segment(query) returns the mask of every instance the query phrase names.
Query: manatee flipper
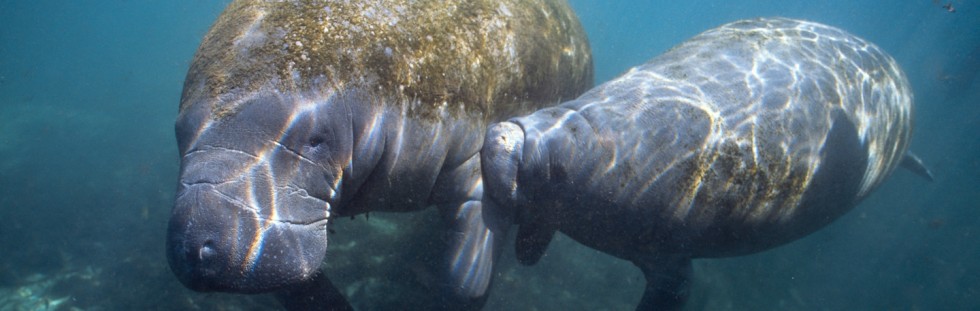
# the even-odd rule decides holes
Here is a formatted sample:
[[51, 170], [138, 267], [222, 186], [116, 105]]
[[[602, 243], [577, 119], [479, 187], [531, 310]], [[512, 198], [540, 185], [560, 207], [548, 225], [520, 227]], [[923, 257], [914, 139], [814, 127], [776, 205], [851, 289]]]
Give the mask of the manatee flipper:
[[474, 155], [452, 170], [447, 170], [439, 178], [442, 182], [434, 187], [432, 202], [439, 202], [437, 206], [447, 227], [446, 235], [448, 247], [444, 256], [444, 285], [440, 286], [440, 298], [445, 309], [460, 310], [479, 309], [485, 301], [492, 279], [494, 262], [499, 256], [499, 248], [503, 243], [510, 225], [509, 220], [490, 217], [484, 211], [489, 203], [483, 201], [483, 186], [480, 170], [479, 155]]
[[332, 283], [322, 270], [316, 273], [313, 277], [306, 281], [298, 284], [292, 285], [285, 289], [278, 291], [275, 295], [278, 301], [288, 310], [350, 311], [354, 310], [345, 297]]
[[904, 156], [900, 164], [901, 167], [906, 169], [919, 176], [931, 182], [934, 181], [933, 175], [929, 169], [925, 166], [921, 159], [910, 151], [908, 151]]
[[539, 261], [546, 250], [556, 231], [556, 228], [551, 227], [539, 224], [532, 223], [519, 226], [515, 246], [516, 257], [521, 264], [526, 265], [532, 265]]
[[678, 310], [682, 309], [689, 295], [690, 279], [692, 272], [692, 266], [691, 259], [687, 257], [677, 257], [653, 260], [637, 260], [633, 263], [640, 268], [647, 281], [646, 287], [640, 303], [636, 306], [636, 310]]
[[[506, 232], [493, 232], [484, 220], [482, 211], [483, 207], [480, 201], [472, 200], [459, 205], [450, 224], [448, 261], [449, 267], [449, 279], [453, 294], [448, 297], [457, 297], [465, 301], [450, 302], [460, 308], [479, 308], [485, 300], [487, 291], [491, 283], [493, 268], [493, 262], [500, 256], [496, 250], [502, 243]], [[464, 306], [458, 306], [461, 302]]]

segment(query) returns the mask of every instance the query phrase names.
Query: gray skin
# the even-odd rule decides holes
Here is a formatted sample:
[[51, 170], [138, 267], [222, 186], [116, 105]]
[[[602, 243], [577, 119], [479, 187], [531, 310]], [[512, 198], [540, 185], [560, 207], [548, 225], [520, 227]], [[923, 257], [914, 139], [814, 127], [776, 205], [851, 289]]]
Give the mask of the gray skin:
[[482, 187], [478, 154], [488, 125], [575, 97], [592, 85], [591, 55], [583, 29], [564, 0], [452, 1], [274, 1], [244, 0], [232, 2], [202, 41], [186, 78], [176, 128], [181, 164], [176, 200], [168, 230], [167, 255], [172, 270], [183, 284], [194, 290], [246, 293], [277, 292], [289, 308], [349, 308], [345, 299], [319, 270], [328, 248], [328, 228], [335, 219], [374, 211], [405, 212], [437, 206], [449, 230], [432, 237], [446, 240], [446, 256], [438, 287], [457, 302], [479, 306], [489, 285], [496, 245], [502, 234], [490, 231], [482, 216]]
[[556, 230], [583, 244], [636, 264], [647, 277], [647, 288], [637, 310], [681, 308], [686, 297], [692, 258], [737, 256], [761, 251], [798, 239], [830, 223], [860, 202], [900, 164], [924, 169], [915, 157], [905, 157], [912, 128], [912, 94], [907, 80], [894, 60], [874, 45], [838, 29], [814, 23], [780, 18], [743, 20], [709, 30], [569, 102], [491, 126], [482, 153], [485, 192], [494, 207], [485, 209], [488, 218], [512, 219], [519, 227], [516, 246], [519, 261], [531, 265], [539, 259]]

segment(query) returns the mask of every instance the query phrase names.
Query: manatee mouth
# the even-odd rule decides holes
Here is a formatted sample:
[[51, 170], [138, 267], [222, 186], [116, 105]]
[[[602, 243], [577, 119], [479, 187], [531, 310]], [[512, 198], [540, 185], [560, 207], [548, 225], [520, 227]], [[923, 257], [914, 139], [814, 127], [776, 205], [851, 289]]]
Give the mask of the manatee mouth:
[[308, 279], [317, 271], [326, 251], [330, 204], [326, 201], [298, 192], [289, 194], [280, 200], [290, 205], [288, 210], [278, 210], [279, 203], [263, 208], [246, 202], [255, 200], [247, 191], [248, 187], [241, 187], [234, 182], [196, 182], [181, 185], [168, 229], [167, 252], [171, 269], [185, 286], [196, 291], [215, 291], [245, 293], [256, 293], [272, 291]]

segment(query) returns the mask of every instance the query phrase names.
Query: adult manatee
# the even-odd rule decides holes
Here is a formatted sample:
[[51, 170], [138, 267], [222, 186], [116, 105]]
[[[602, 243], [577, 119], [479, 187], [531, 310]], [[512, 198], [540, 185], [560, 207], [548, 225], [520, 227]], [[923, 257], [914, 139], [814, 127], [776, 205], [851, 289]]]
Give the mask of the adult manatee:
[[[499, 207], [485, 210], [489, 218], [510, 218], [518, 222], [517, 254], [521, 262], [531, 264], [538, 260], [557, 229], [583, 244], [637, 264], [647, 278], [647, 288], [637, 310], [680, 308], [686, 297], [691, 258], [733, 256], [753, 253], [793, 241], [824, 226], [855, 206], [883, 181], [905, 157], [912, 128], [912, 94], [907, 80], [894, 60], [876, 46], [841, 30], [810, 22], [778, 18], [736, 21], [701, 34], [613, 80], [594, 88], [577, 99], [490, 127], [482, 154], [486, 195]], [[921, 168], [910, 156], [906, 164]]]
[[494, 245], [499, 239], [481, 218], [482, 188], [478, 153], [488, 124], [578, 96], [592, 84], [591, 55], [584, 32], [565, 0], [479, 0], [287, 1], [239, 0], [230, 4], [205, 37], [187, 74], [175, 129], [182, 161], [176, 199], [168, 230], [167, 254], [171, 268], [183, 284], [194, 290], [251, 293], [278, 291], [286, 306], [301, 308], [332, 306], [348, 307], [342, 296], [318, 270], [328, 248], [328, 228], [335, 219], [373, 211], [414, 211], [436, 205], [450, 225], [443, 282], [445, 291], [462, 303], [479, 302], [489, 284]]

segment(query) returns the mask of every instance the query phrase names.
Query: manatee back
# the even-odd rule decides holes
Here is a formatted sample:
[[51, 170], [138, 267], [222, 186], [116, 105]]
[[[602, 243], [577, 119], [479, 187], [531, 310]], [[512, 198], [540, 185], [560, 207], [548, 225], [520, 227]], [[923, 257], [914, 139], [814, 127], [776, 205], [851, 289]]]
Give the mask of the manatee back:
[[837, 28], [810, 22], [780, 18], [737, 21], [703, 33], [644, 65], [641, 69], [662, 74], [665, 78], [689, 84], [705, 96], [701, 108], [720, 117], [721, 128], [732, 138], [749, 136], [777, 138], [792, 151], [821, 144], [832, 122], [823, 122], [842, 112], [857, 129], [861, 144], [867, 146], [870, 159], [860, 190], [862, 196], [873, 190], [900, 161], [908, 146], [912, 127], [912, 92], [907, 78], [893, 58], [873, 44]]
[[345, 1], [306, 0], [298, 1], [238, 0], [230, 4], [209, 31], [197, 52], [186, 79], [180, 109], [199, 102], [212, 105], [215, 111], [234, 112], [239, 103], [258, 92], [279, 92], [316, 98], [337, 91], [366, 85], [380, 92], [383, 100], [365, 104], [405, 105], [410, 116], [418, 118], [438, 118], [441, 110], [465, 118], [487, 118], [494, 121], [575, 97], [592, 85], [592, 60], [587, 38], [574, 13], [564, 0], [448, 1], [423, 0]]

